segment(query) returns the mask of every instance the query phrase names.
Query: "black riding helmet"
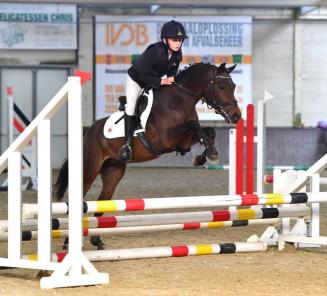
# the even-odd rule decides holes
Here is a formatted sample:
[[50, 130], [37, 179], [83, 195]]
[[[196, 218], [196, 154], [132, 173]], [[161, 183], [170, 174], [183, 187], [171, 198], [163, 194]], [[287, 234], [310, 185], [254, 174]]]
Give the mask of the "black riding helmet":
[[165, 38], [176, 39], [187, 39], [188, 37], [186, 34], [184, 27], [181, 23], [173, 20], [171, 20], [163, 25], [161, 31], [161, 39]]

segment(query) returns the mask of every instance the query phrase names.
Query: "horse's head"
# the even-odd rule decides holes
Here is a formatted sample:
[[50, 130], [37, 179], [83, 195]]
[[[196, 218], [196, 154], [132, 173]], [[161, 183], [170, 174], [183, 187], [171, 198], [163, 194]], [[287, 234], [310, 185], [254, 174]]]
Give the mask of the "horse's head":
[[236, 100], [234, 96], [235, 86], [231, 77], [230, 73], [235, 69], [236, 65], [231, 67], [227, 68], [225, 62], [218, 67], [215, 67], [213, 71], [208, 71], [208, 86], [206, 90], [204, 90], [203, 99], [205, 103], [207, 103], [208, 107], [214, 109], [216, 113], [222, 115], [227, 123], [236, 123], [241, 117], [241, 112], [239, 108]]

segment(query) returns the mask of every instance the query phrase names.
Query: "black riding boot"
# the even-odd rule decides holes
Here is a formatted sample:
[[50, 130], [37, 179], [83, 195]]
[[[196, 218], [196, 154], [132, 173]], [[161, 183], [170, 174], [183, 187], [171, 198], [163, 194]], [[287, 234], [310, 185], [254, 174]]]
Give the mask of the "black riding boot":
[[134, 116], [130, 116], [125, 113], [124, 119], [125, 127], [125, 135], [126, 143], [120, 148], [119, 155], [119, 159], [124, 162], [127, 162], [131, 160], [132, 156], [132, 151], [131, 144], [133, 136], [136, 126], [136, 117]]

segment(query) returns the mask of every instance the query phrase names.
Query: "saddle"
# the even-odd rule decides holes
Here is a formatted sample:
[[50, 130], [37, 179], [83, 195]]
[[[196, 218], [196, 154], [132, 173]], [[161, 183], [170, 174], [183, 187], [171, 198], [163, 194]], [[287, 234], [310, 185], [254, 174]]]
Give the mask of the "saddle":
[[[136, 104], [136, 110], [135, 114], [138, 122], [140, 121], [140, 117], [141, 115], [145, 110], [147, 106], [148, 102], [148, 98], [142, 91], [142, 93], [138, 98]], [[121, 96], [117, 99], [119, 100], [119, 105], [118, 110], [121, 111], [125, 111], [125, 107], [126, 101], [127, 101], [126, 96]]]

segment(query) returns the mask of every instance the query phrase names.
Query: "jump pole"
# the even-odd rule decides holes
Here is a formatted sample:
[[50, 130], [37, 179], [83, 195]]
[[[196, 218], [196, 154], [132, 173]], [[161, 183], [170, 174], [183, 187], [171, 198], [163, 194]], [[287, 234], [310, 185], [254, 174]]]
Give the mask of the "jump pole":
[[[211, 228], [234, 227], [239, 227], [258, 224], [260, 225], [265, 224], [274, 224], [279, 222], [279, 218], [252, 219], [248, 220], [234, 220], [228, 221], [206, 222], [191, 222], [182, 224], [169, 224], [141, 226], [133, 226], [117, 227], [117, 221], [109, 216], [103, 216], [99, 217], [84, 217], [83, 222], [83, 229], [124, 229], [128, 228], [132, 230], [139, 227], [156, 227], [167, 226], [167, 231], [171, 225], [173, 225], [179, 229], [190, 229]], [[68, 218], [52, 218], [52, 230], [56, 231], [68, 229]], [[28, 219], [23, 222], [22, 227], [23, 232], [37, 231], [37, 219]], [[8, 229], [7, 220], [2, 220], [0, 226], [0, 235], [4, 235]], [[106, 219], [108, 217], [111, 219]], [[120, 232], [116, 230], [115, 231]]]
[[[264, 205], [294, 204], [318, 202], [327, 202], [327, 192], [321, 192], [316, 193], [306, 192], [300, 192], [298, 193], [287, 193], [283, 194], [279, 193], [263, 194], [228, 195], [204, 196], [178, 197], [151, 198], [139, 199], [114, 200], [100, 201], [87, 201], [83, 203], [83, 213], [99, 213], [114, 212], [154, 210], [162, 209], [195, 208], [218, 206], [241, 206]], [[52, 214], [68, 214], [68, 204], [64, 202], [52, 203]], [[23, 204], [23, 213], [25, 218], [33, 218], [37, 213], [37, 204]]]
[[[15, 137], [14, 132], [14, 127], [20, 135], [24, 130], [30, 123], [30, 121], [24, 113], [18, 106], [14, 101], [13, 94], [13, 88], [9, 85], [6, 89], [8, 104], [8, 124], [7, 128], [8, 140], [8, 148], [13, 141]], [[36, 155], [37, 157], [36, 144], [36, 139], [34, 139], [29, 142], [28, 151], [25, 149], [26, 153], [22, 154], [22, 158], [23, 162], [22, 167], [22, 177], [28, 177], [28, 179], [23, 186], [23, 190], [27, 189], [30, 183], [32, 184], [32, 189], [37, 191], [37, 162]], [[6, 179], [1, 186], [2, 191], [7, 191], [7, 185], [8, 181]], [[29, 155], [29, 157], [26, 156]]]
[[[255, 252], [266, 251], [267, 245], [263, 242], [238, 242], [234, 243], [208, 244], [187, 245], [163, 247], [141, 248], [122, 249], [112, 250], [84, 251], [83, 253], [89, 261], [111, 261], [135, 259], [155, 258], [172, 257], [199, 256], [200, 255], [227, 254], [249, 252]], [[52, 254], [52, 262], [61, 262], [66, 255], [66, 252], [60, 252]], [[26, 255], [22, 258], [29, 260], [36, 260], [38, 256], [32, 255]]]
[[[242, 220], [229, 221], [207, 222], [196, 223], [174, 224], [160, 225], [138, 226], [125, 227], [105, 228], [83, 228], [83, 237], [93, 236], [97, 236], [110, 237], [113, 235], [117, 235], [131, 233], [146, 233], [181, 230], [184, 231], [192, 230], [209, 229], [219, 229], [227, 227], [246, 227], [252, 225], [275, 225], [280, 223], [280, 218], [270, 218], [266, 219]], [[38, 237], [38, 230], [26, 230], [22, 232], [22, 240], [27, 241], [36, 240]], [[67, 229], [61, 229], [57, 230], [52, 230], [52, 238], [55, 239], [65, 238], [69, 236]], [[0, 235], [0, 242], [6, 242], [8, 238], [8, 233], [3, 231]]]

